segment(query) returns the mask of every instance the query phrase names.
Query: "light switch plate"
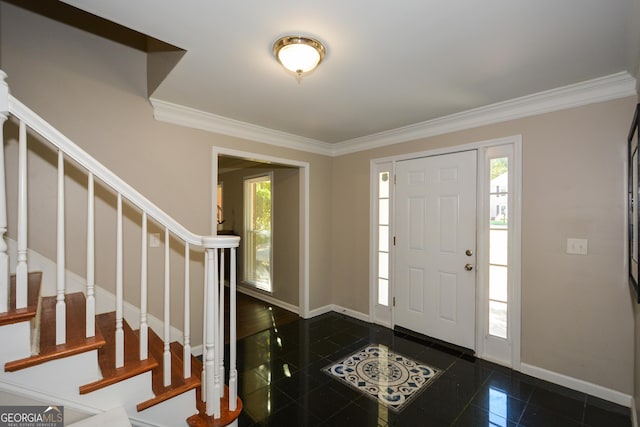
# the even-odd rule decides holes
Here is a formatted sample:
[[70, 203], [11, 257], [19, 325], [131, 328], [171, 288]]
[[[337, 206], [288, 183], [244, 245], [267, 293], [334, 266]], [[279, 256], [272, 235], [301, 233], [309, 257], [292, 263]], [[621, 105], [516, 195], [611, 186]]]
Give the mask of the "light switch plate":
[[588, 251], [588, 239], [571, 238], [567, 238], [567, 254], [587, 255]]

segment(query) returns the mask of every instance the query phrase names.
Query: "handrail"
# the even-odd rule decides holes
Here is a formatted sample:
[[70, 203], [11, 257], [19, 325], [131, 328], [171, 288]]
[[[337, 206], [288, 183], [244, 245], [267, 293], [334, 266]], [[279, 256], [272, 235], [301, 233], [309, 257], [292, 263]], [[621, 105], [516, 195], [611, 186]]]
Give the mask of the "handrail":
[[[134, 205], [144, 211], [161, 225], [186, 242], [200, 247], [205, 246], [204, 237], [191, 232], [136, 190], [74, 143], [67, 137], [10, 94], [8, 100], [10, 113], [27, 124], [30, 128], [61, 150], [68, 156]], [[236, 236], [226, 236], [215, 238], [217, 236], [207, 236], [208, 243], [214, 245], [228, 241]]]

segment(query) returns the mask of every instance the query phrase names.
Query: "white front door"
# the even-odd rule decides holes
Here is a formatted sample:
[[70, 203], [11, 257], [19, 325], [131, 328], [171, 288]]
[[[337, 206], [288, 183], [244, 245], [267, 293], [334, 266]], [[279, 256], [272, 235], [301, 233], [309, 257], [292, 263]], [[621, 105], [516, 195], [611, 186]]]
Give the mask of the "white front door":
[[437, 339], [475, 350], [475, 334], [476, 280], [475, 267], [476, 253], [476, 150], [396, 162], [396, 188], [395, 304], [394, 315], [395, 325], [403, 327]]

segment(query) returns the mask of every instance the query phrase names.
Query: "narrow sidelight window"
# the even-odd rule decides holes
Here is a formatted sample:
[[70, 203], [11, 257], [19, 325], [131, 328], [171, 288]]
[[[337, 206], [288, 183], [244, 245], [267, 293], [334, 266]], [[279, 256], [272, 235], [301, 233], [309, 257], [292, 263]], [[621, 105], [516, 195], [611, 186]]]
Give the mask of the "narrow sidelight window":
[[378, 294], [378, 304], [384, 306], [389, 306], [389, 250], [390, 204], [390, 171], [386, 171], [378, 173]]
[[509, 298], [508, 285], [509, 269], [508, 265], [509, 233], [509, 193], [508, 189], [509, 177], [509, 161], [508, 157], [489, 158], [490, 181], [489, 206], [490, 213], [489, 220], [489, 334], [497, 337], [506, 339], [508, 335], [508, 319], [507, 315]]

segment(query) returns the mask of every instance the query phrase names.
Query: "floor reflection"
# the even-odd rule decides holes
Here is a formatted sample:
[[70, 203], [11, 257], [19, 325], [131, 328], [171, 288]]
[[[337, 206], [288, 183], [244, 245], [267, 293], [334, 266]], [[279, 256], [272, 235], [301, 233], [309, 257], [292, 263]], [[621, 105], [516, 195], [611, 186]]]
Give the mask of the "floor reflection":
[[489, 426], [502, 427], [507, 427], [507, 420], [508, 416], [507, 409], [507, 394], [495, 388], [490, 387], [489, 392]]

